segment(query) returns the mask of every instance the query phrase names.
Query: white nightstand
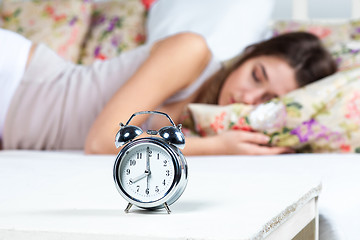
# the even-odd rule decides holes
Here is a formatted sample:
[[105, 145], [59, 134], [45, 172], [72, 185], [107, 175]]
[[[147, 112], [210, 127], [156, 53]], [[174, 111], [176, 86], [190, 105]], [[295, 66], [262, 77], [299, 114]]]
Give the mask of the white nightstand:
[[151, 212], [133, 207], [128, 214], [124, 213], [126, 203], [118, 193], [113, 182], [112, 167], [116, 156], [85, 156], [80, 153], [21, 152], [0, 154], [0, 239], [45, 239], [49, 240], [66, 239], [177, 239], [288, 239], [318, 239], [318, 221], [317, 198], [321, 190], [321, 182], [303, 175], [283, 174], [279, 175], [270, 169], [255, 170], [246, 167], [246, 162], [240, 157], [193, 157], [187, 158], [189, 166], [189, 180], [187, 188], [181, 198], [171, 206], [172, 214], [167, 214], [166, 210]]

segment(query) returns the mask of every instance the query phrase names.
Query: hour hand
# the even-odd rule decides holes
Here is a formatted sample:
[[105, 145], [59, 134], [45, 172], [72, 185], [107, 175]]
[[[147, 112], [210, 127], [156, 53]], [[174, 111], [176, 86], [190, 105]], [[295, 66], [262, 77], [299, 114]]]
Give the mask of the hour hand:
[[146, 162], [146, 170], [150, 172], [150, 149], [151, 148], [147, 147]]
[[145, 172], [139, 176], [134, 178], [130, 178], [129, 181], [129, 182], [133, 184], [134, 183], [144, 178], [150, 174], [150, 171], [146, 170], [145, 171]]

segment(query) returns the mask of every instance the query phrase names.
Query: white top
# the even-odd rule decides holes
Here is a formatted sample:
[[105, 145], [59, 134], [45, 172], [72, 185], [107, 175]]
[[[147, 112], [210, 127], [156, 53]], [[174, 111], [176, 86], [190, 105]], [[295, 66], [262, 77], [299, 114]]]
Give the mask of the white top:
[[198, 78], [190, 85], [186, 88], [178, 92], [165, 101], [164, 104], [168, 104], [184, 100], [190, 96], [200, 88], [204, 82], [205, 82], [212, 76], [221, 69], [222, 65], [220, 60], [213, 56], [209, 62], [207, 66]]
[[27, 61], [29, 52], [32, 44], [31, 41], [18, 34], [4, 29], [0, 29], [0, 96], [0, 140], [2, 137], [4, 124], [6, 117], [7, 111], [10, 104], [11, 100], [22, 77], [25, 71]]

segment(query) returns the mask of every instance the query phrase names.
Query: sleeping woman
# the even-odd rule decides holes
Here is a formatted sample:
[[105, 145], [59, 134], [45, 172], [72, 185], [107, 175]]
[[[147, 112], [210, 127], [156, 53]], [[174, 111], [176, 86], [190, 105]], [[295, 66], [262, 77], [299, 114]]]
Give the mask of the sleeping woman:
[[[119, 128], [119, 122], [126, 122], [134, 112], [145, 110], [156, 110], [168, 113], [177, 124], [184, 109], [189, 103], [207, 103], [223, 105], [235, 103], [259, 104], [329, 75], [336, 71], [336, 64], [318, 38], [308, 33], [289, 33], [249, 46], [233, 66], [225, 70], [220, 63], [212, 55], [204, 39], [199, 35], [192, 33], [181, 33], [165, 38], [152, 45], [144, 45], [106, 61], [98, 61], [89, 66], [77, 65], [64, 60], [43, 44], [35, 44], [17, 34], [0, 29], [0, 137], [3, 149], [68, 150], [82, 150], [90, 154], [114, 154], [118, 152], [114, 144], [114, 137]], [[252, 154], [278, 154], [292, 152], [290, 148], [266, 146], [269, 140], [267, 136], [261, 133], [230, 130], [217, 135], [208, 137], [190, 137], [186, 139], [186, 145], [183, 151], [185, 155]], [[152, 129], [159, 129], [169, 123], [161, 120], [146, 116], [133, 119], [132, 124]]]

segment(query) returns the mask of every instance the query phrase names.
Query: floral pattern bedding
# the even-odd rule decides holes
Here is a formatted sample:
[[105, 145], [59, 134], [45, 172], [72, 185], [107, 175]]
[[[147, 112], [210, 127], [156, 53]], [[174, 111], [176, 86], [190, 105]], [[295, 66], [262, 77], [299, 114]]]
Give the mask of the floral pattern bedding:
[[296, 31], [304, 31], [312, 33], [319, 37], [323, 41], [324, 46], [328, 48], [336, 60], [340, 71], [349, 69], [355, 66], [360, 66], [360, 58], [359, 54], [360, 50], [360, 20], [352, 20], [348, 21], [343, 21], [339, 23], [331, 23], [308, 21], [276, 21], [272, 27], [274, 37], [275, 36], [284, 33]]
[[86, 42], [81, 59], [81, 63], [87, 65], [91, 64], [95, 60], [103, 60], [115, 57], [124, 51], [132, 49], [144, 43], [145, 39], [146, 6], [144, 1], [144, 3], [137, 0], [119, 0], [121, 1], [100, 2], [94, 3], [89, 35]]
[[339, 69], [339, 71], [347, 70], [352, 68], [355, 67], [360, 67], [360, 41], [354, 40], [346, 42], [341, 42], [334, 44], [331, 48], [330, 46], [329, 50], [336, 61]]
[[291, 92], [281, 98], [274, 99], [266, 103], [255, 106], [240, 104], [235, 104], [224, 106], [193, 104], [189, 105], [188, 110], [183, 117], [184, 130], [187, 135], [195, 135], [206, 136], [216, 134], [229, 129], [247, 131], [258, 131], [263, 132], [271, 137], [269, 144], [279, 146], [289, 146], [300, 152], [339, 152], [348, 153], [353, 152], [360, 153], [360, 68], [355, 68], [350, 70], [341, 72]]
[[101, 1], [97, 2], [90, 0], [29, 0], [25, 1], [13, 0], [2, 0], [0, 3], [0, 27], [11, 30], [23, 35], [32, 41], [44, 43], [54, 50], [61, 56], [70, 61], [85, 64], [90, 64], [96, 60], [103, 60], [114, 57], [124, 51], [129, 50], [144, 43], [145, 39], [145, 22], [148, 10], [155, 0], [121, 0]]
[[284, 33], [298, 31], [304, 31], [309, 32], [318, 36], [324, 42], [325, 46], [330, 47], [335, 44], [339, 42], [345, 42], [350, 41], [353, 37], [354, 27], [352, 22], [332, 23], [333, 24], [328, 23], [324, 23], [307, 21], [276, 21], [272, 28], [274, 36]]
[[68, 60], [77, 61], [79, 57], [81, 47], [88, 29], [91, 13], [92, 6], [89, 1], [78, 0], [64, 1], [60, 0], [46, 1], [21, 1], [3, 0], [1, 3], [1, 17], [3, 22], [2, 27], [16, 32], [37, 43], [41, 42], [46, 44], [57, 52], [61, 56]]

